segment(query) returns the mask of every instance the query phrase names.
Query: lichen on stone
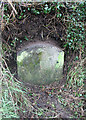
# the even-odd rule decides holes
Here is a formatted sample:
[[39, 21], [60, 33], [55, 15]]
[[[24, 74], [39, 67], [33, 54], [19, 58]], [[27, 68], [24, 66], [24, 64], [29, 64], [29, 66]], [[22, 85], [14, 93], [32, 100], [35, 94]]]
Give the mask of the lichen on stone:
[[22, 51], [18, 54], [17, 59], [18, 70], [18, 74], [21, 79], [22, 80], [27, 83], [36, 84], [49, 84], [54, 81], [59, 81], [62, 75], [63, 70], [64, 58], [64, 52], [60, 50], [56, 47], [47, 46], [47, 45], [44, 47], [45, 46], [41, 47], [39, 46], [35, 48], [35, 47], [29, 50], [29, 49]]

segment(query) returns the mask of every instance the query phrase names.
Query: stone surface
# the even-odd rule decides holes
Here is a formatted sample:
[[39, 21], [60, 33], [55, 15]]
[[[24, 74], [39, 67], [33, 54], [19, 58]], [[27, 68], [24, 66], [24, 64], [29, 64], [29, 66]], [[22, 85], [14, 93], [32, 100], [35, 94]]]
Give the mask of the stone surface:
[[61, 80], [63, 71], [64, 57], [64, 52], [59, 48], [53, 45], [49, 44], [35, 44], [33, 45], [29, 45], [31, 46], [27, 47], [21, 51], [18, 52], [17, 57], [17, 61], [18, 75], [23, 82], [33, 84], [40, 85], [45, 84], [43, 85], [48, 84], [49, 84], [55, 81], [59, 82]]

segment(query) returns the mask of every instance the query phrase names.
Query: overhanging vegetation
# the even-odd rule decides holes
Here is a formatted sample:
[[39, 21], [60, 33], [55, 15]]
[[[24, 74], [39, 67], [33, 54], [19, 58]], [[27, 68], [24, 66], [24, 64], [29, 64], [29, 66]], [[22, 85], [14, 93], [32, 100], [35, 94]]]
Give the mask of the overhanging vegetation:
[[[85, 93], [85, 72], [86, 74], [85, 66], [86, 62], [85, 49], [86, 44], [85, 37], [85, 17], [86, 15], [85, 10], [86, 2], [78, 2], [64, 3], [60, 2], [58, 3], [52, 2], [50, 3], [46, 2], [42, 4], [38, 3], [31, 4], [31, 3], [25, 4], [27, 3], [13, 3], [13, 7], [15, 5], [15, 10], [7, 3], [3, 2], [5, 3], [2, 3], [2, 26], [1, 24], [2, 32], [2, 44], [3, 42], [2, 49], [2, 56], [3, 56], [2, 60], [4, 64], [1, 64], [2, 72], [1, 70], [2, 78], [1, 76], [2, 87], [2, 108], [1, 110], [3, 119], [4, 118], [10, 118], [15, 117], [13, 118], [26, 117], [32, 117], [42, 118], [40, 117], [51, 118], [59, 118], [59, 114], [55, 111], [55, 106], [53, 102], [52, 106], [54, 109], [54, 111], [48, 108], [44, 109], [39, 107], [35, 99], [34, 104], [31, 100], [36, 98], [34, 97], [37, 96], [41, 96], [35, 92], [31, 92], [31, 88], [26, 89], [14, 76], [10, 71], [8, 66], [9, 66], [6, 61], [9, 61], [9, 57], [13, 55], [14, 54], [16, 50], [16, 46], [21, 45], [22, 45], [23, 42], [27, 41], [32, 40], [39, 35], [41, 40], [45, 40], [45, 39], [50, 37], [56, 40], [63, 49], [65, 53], [64, 75], [64, 77], [66, 81], [65, 85], [61, 86], [57, 89], [54, 85], [53, 87], [50, 86], [47, 90], [45, 86], [41, 86], [42, 90], [46, 92], [48, 96], [52, 96], [56, 98], [58, 102], [59, 102], [65, 107], [63, 108], [68, 108], [72, 113], [73, 114], [73, 118], [84, 118], [86, 110], [85, 101], [86, 96]], [[30, 22], [31, 23], [32, 21], [32, 26], [31, 26], [26, 24]], [[52, 115], [48, 117], [47, 113], [52, 113]], [[37, 24], [37, 29], [34, 29], [34, 25], [36, 27]], [[17, 14], [14, 14], [16, 9]], [[42, 30], [40, 35], [40, 30]], [[39, 34], [34, 34], [34, 33], [38, 33]], [[46, 110], [47, 112], [45, 113]], [[51, 87], [51, 91], [50, 90]]]

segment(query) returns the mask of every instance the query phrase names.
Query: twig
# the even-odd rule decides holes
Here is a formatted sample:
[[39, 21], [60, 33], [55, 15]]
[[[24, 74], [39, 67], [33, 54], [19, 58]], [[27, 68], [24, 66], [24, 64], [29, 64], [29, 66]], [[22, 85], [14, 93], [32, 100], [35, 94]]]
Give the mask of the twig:
[[17, 14], [17, 12], [13, 5], [12, 4], [11, 0], [7, 0], [8, 2], [11, 6], [15, 13]]
[[3, 20], [4, 10], [4, 4], [2, 4], [2, 11], [1, 15], [2, 13], [1, 24], [1, 29], [3, 32], [4, 28], [4, 24]]
[[12, 15], [12, 13], [14, 17], [15, 17], [13, 13], [13, 10], [12, 11], [9, 17], [9, 18], [6, 23], [7, 24]]

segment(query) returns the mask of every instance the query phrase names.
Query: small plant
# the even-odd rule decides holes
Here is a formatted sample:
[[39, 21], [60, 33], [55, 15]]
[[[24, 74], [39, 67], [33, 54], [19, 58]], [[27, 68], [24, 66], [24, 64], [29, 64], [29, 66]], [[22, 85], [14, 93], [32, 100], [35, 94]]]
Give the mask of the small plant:
[[40, 14], [40, 12], [34, 8], [34, 10], [32, 7], [31, 11], [36, 15]]
[[51, 7], [48, 6], [48, 4], [45, 4], [45, 6], [43, 12], [46, 14], [51, 12]]
[[18, 41], [18, 38], [14, 37], [16, 38], [11, 42], [11, 46], [14, 47], [16, 46], [16, 42]]
[[[7, 68], [4, 68], [3, 64], [1, 66], [3, 70], [1, 72], [2, 74], [1, 75], [3, 76], [1, 80], [0, 79], [0, 83], [2, 83], [2, 89], [3, 87], [2, 92], [2, 99], [1, 97], [2, 101], [2, 106], [1, 106], [2, 108], [0, 110], [0, 116], [2, 116], [2, 118], [17, 118], [21, 117], [19, 115], [21, 112], [26, 111], [24, 109], [26, 109], [26, 107], [28, 104], [28, 102], [24, 95], [25, 95], [26, 91], [26, 89], [25, 89], [21, 87], [23, 85], [21, 85], [22, 83], [18, 81], [18, 80], [14, 78], [12, 74], [10, 72], [8, 67], [7, 66], [7, 65], [4, 59], [3, 58], [3, 62], [6, 66]], [[25, 90], [23, 92], [22, 88], [23, 89]], [[23, 109], [23, 111], [21, 110]]]
[[29, 41], [28, 40], [27, 35], [26, 37], [25, 35], [25, 40]]
[[[59, 2], [55, 3], [55, 2], [50, 3], [44, 2], [43, 4], [37, 7], [36, 5], [32, 5], [27, 7], [21, 5], [19, 9], [20, 13], [18, 13], [17, 17], [19, 20], [18, 22], [19, 24], [21, 19], [21, 24], [25, 19], [26, 21], [25, 17], [29, 15], [26, 13], [33, 13], [38, 16], [40, 15], [40, 14], [45, 16], [46, 17], [49, 15], [53, 14], [52, 20], [49, 17], [49, 24], [46, 24], [48, 22], [48, 18], [47, 20], [44, 27], [48, 28], [51, 35], [52, 31], [52, 30], [49, 29], [49, 27], [54, 19], [56, 22], [56, 20], [60, 23], [65, 24], [64, 30], [66, 34], [65, 34], [64, 38], [66, 39], [61, 38], [61, 39], [64, 43], [64, 47], [66, 51], [67, 48], [67, 53], [72, 52], [78, 53], [78, 55], [76, 55], [74, 59], [73, 64], [72, 63], [68, 66], [67, 77], [66, 85], [59, 91], [60, 95], [58, 93], [57, 97], [58, 101], [59, 102], [64, 106], [69, 108], [74, 114], [74, 118], [82, 117], [84, 113], [83, 112], [84, 100], [82, 100], [86, 98], [86, 95], [83, 95], [84, 89], [84, 83], [85, 75], [84, 64], [83, 64], [86, 59], [84, 58], [85, 56], [85, 51], [84, 53], [85, 47], [85, 18], [86, 14], [85, 10], [86, 2], [78, 2], [66, 3], [66, 5], [63, 3]], [[49, 110], [47, 107], [45, 110], [36, 106], [39, 105], [36, 100], [35, 102], [34, 102], [36, 110], [37, 111], [33, 111], [32, 106], [29, 101], [29, 97], [36, 97], [36, 94], [31, 92], [27, 95], [27, 98], [25, 97], [27, 92], [26, 87], [24, 90], [23, 84], [16, 79], [13, 74], [11, 74], [4, 59], [3, 60], [2, 60], [4, 64], [5, 64], [6, 68], [1, 63], [1, 74], [2, 72], [1, 83], [3, 88], [2, 91], [2, 107], [0, 112], [3, 118], [10, 118], [14, 117], [15, 118], [19, 118], [20, 112], [25, 114], [26, 112], [27, 106], [29, 107], [29, 111], [33, 114], [39, 117], [43, 116], [46, 112], [49, 112]], [[15, 26], [15, 22], [13, 17], [16, 14], [11, 12], [13, 11], [9, 11], [9, 9], [8, 4], [4, 4], [4, 13], [3, 18], [7, 25], [8, 24], [8, 29], [10, 29], [8, 22], [14, 22], [9, 24], [11, 24]], [[16, 45], [17, 40], [18, 42], [18, 38], [14, 37], [16, 38], [11, 41], [11, 46], [8, 46], [8, 44], [3, 44], [3, 49], [2, 53], [4, 57], [6, 55], [7, 51], [11, 56], [11, 48], [12, 46], [13, 49]], [[49, 97], [52, 97], [54, 90], [52, 90], [50, 94], [49, 92]], [[29, 40], [27, 35], [23, 38], [27, 41]], [[55, 108], [54, 102], [50, 105], [54, 108]], [[51, 110], [50, 112], [55, 113], [57, 112]], [[22, 41], [20, 38], [19, 42], [22, 43]], [[50, 103], [48, 100], [47, 104], [49, 105]], [[18, 11], [18, 7], [14, 7], [17, 9]], [[64, 13], [62, 9], [64, 9]], [[51, 115], [48, 117], [52, 117]], [[53, 26], [54, 28], [54, 23]]]
[[7, 11], [8, 9], [8, 4], [5, 4], [4, 7], [4, 11]]
[[[76, 3], [72, 5], [71, 8], [73, 12], [71, 15], [70, 12], [67, 16], [67, 21], [68, 27], [66, 28], [68, 28], [66, 32], [67, 34], [67, 39], [66, 37], [67, 40], [65, 45], [64, 46], [64, 47], [68, 47], [69, 49], [76, 50], [80, 50], [81, 47], [82, 52], [85, 46], [84, 45], [85, 35], [84, 26], [84, 22], [82, 20], [82, 16], [84, 21], [85, 17], [85, 13], [84, 8], [85, 7], [84, 3], [81, 3], [81, 4], [77, 6], [77, 3]], [[82, 8], [83, 6], [83, 9], [81, 9], [80, 10], [80, 5], [81, 7]]]

